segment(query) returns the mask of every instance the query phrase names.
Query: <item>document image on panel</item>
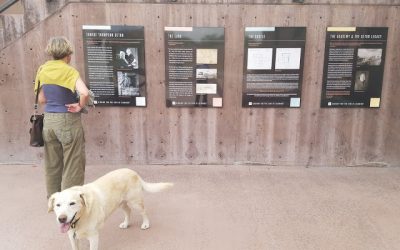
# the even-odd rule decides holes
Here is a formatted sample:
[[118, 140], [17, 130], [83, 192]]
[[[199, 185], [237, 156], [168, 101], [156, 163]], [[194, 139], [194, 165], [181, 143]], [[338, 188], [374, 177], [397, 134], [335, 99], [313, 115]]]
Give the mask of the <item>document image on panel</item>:
[[199, 64], [217, 64], [218, 62], [218, 50], [216, 49], [196, 49], [196, 63]]
[[245, 30], [245, 57], [243, 70], [244, 74], [243, 80], [242, 107], [282, 107], [299, 108], [301, 105], [301, 89], [303, 70], [304, 55], [306, 36], [306, 27], [247, 27]]
[[247, 69], [250, 70], [264, 70], [262, 69], [268, 70], [272, 69], [272, 57], [273, 49], [271, 48], [248, 48], [247, 65]]
[[276, 51], [275, 69], [300, 69], [301, 49], [302, 48], [277, 48]]

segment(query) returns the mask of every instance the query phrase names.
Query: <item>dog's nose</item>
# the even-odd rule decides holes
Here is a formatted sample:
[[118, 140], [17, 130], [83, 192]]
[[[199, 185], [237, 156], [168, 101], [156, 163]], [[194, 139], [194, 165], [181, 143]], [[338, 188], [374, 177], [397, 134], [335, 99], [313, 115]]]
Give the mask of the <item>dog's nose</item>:
[[67, 216], [65, 215], [61, 215], [58, 217], [58, 221], [61, 223], [65, 223], [67, 220]]

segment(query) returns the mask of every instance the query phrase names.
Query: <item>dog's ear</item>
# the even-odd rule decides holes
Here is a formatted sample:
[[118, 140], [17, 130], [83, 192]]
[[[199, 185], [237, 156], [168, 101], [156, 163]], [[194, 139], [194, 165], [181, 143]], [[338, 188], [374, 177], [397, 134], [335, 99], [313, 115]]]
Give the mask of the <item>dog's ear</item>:
[[52, 212], [53, 210], [54, 212], [54, 202], [55, 198], [58, 193], [57, 191], [56, 193], [52, 194], [48, 200], [48, 213]]
[[82, 192], [80, 192], [79, 195], [81, 199], [82, 203], [82, 204], [85, 208], [87, 205], [85, 194]]

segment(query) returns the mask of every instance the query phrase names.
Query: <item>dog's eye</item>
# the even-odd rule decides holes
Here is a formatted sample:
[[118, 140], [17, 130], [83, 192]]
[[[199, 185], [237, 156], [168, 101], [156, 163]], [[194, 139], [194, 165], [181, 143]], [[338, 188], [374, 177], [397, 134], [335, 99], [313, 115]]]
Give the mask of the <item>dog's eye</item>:
[[76, 204], [75, 202], [72, 202], [68, 205], [72, 206]]
[[60, 207], [60, 204], [56, 204], [57, 207]]

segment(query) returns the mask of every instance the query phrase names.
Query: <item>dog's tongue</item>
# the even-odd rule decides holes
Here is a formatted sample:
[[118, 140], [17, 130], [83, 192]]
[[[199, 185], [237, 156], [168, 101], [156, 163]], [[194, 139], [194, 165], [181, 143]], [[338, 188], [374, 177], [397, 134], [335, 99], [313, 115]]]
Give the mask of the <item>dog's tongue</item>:
[[66, 233], [69, 229], [70, 228], [70, 224], [68, 223], [62, 223], [60, 228], [62, 233]]

